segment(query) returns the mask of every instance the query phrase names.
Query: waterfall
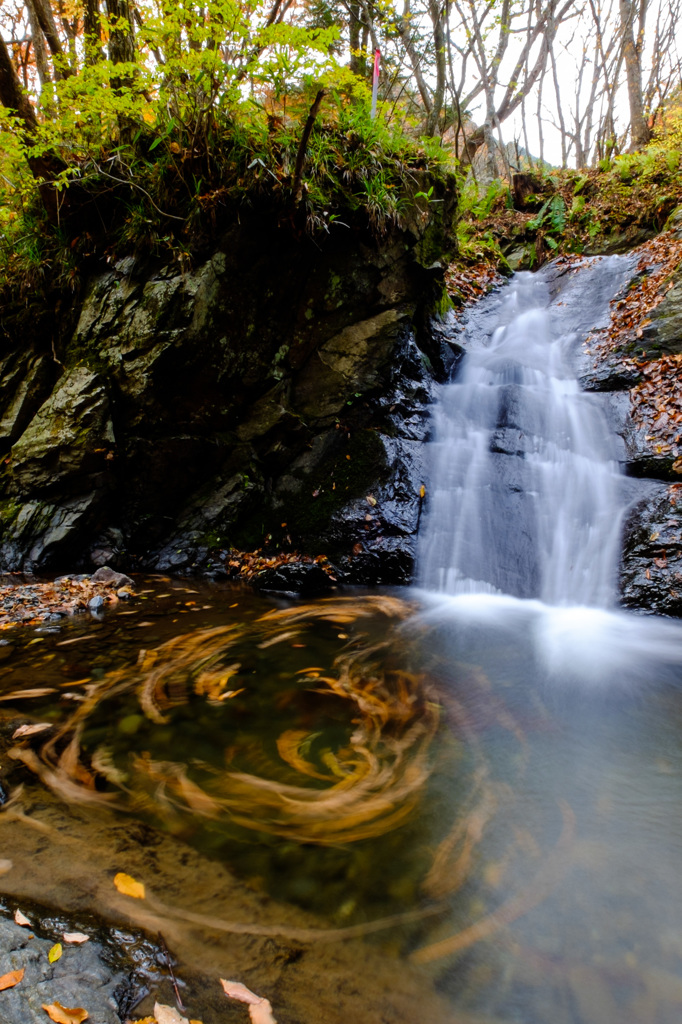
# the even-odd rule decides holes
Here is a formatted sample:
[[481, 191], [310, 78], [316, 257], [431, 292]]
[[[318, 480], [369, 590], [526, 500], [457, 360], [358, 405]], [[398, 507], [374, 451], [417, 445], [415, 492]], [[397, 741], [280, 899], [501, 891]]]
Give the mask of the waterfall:
[[561, 271], [552, 265], [536, 274], [518, 273], [504, 288], [481, 302], [469, 317], [464, 336], [464, 354], [451, 384], [445, 385], [435, 409], [429, 510], [420, 538], [419, 564], [420, 584], [427, 589], [453, 595], [496, 593], [539, 599], [548, 605], [608, 606], [613, 603], [622, 520], [626, 504], [613, 440], [598, 396], [581, 392], [573, 369], [586, 332], [607, 322], [609, 302], [631, 275], [631, 261], [621, 256], [591, 260]]

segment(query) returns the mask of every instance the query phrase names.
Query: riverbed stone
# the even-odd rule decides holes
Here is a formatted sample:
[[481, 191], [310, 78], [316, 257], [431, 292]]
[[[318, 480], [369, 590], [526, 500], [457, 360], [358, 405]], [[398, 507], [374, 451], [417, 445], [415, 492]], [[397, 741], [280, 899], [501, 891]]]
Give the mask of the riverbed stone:
[[122, 1024], [117, 996], [125, 982], [124, 975], [112, 971], [103, 961], [101, 945], [93, 941], [77, 945], [63, 944], [62, 954], [55, 963], [49, 963], [48, 954], [55, 942], [37, 935], [29, 928], [18, 926], [12, 921], [0, 919], [0, 972], [5, 973], [24, 969], [25, 973], [19, 984], [0, 993], [0, 1024], [43, 1024], [48, 1018], [43, 1006], [58, 1002], [69, 1008], [80, 1007], [86, 1009], [93, 1024]]
[[332, 579], [319, 565], [296, 562], [282, 565], [278, 567], [268, 568], [256, 574], [252, 582], [256, 589], [268, 593], [274, 593], [312, 597], [330, 592], [335, 586], [337, 581]]
[[101, 583], [113, 588], [120, 588], [125, 586], [134, 587], [134, 581], [128, 576], [122, 573], [116, 571], [105, 565], [97, 569], [90, 577], [91, 581], [95, 583]]

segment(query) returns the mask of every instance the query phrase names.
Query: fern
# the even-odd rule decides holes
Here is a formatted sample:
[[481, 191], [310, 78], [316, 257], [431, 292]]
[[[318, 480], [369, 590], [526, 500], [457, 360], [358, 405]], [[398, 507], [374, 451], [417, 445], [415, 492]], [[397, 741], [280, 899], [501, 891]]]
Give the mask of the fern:
[[550, 229], [552, 232], [563, 233], [566, 225], [566, 207], [563, 198], [558, 195], [552, 198], [549, 209], [549, 217]]

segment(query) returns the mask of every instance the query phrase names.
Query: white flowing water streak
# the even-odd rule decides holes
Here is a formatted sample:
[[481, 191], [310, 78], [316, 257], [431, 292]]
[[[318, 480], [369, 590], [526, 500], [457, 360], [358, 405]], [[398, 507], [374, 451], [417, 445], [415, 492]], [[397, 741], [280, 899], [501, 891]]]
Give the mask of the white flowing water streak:
[[610, 300], [632, 275], [633, 263], [624, 257], [594, 259], [563, 275], [552, 266], [536, 274], [516, 274], [508, 286], [479, 304], [470, 316], [464, 342], [465, 353], [452, 383], [444, 387], [435, 408], [429, 511], [420, 535], [419, 576], [424, 606], [421, 621], [446, 630], [459, 654], [467, 650], [473, 663], [504, 640], [526, 646], [529, 672], [534, 664], [543, 677], [590, 684], [615, 679], [638, 687], [644, 680], [678, 678], [682, 663], [682, 623], [623, 611], [615, 607], [621, 526], [629, 501], [615, 456], [614, 442], [598, 396], [581, 392], [571, 368], [586, 333], [607, 323]]
[[453, 384], [445, 386], [436, 409], [429, 512], [420, 543], [420, 582], [428, 589], [450, 594], [503, 593], [526, 598], [537, 598], [549, 605], [609, 606], [613, 601], [622, 519], [626, 505], [613, 445], [598, 396], [581, 392], [571, 367], [576, 349], [588, 329], [606, 321], [609, 301], [630, 275], [630, 262], [620, 256], [597, 260], [558, 276], [556, 271], [517, 274], [503, 291], [488, 301], [471, 317], [464, 344], [466, 351]]

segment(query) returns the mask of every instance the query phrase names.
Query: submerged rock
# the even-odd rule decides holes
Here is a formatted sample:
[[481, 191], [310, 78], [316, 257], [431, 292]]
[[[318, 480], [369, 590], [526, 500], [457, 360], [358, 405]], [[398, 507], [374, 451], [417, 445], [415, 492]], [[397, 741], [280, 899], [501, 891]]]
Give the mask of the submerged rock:
[[256, 574], [252, 581], [257, 590], [267, 592], [313, 596], [329, 592], [335, 587], [335, 580], [318, 565], [298, 562], [286, 564], [276, 568], [268, 568]]

